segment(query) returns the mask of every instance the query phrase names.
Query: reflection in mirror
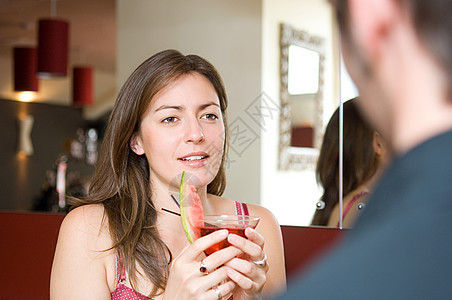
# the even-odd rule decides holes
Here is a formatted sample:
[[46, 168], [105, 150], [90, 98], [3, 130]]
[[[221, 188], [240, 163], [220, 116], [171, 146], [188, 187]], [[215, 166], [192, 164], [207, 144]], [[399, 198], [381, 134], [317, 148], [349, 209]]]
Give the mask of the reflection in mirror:
[[316, 96], [319, 86], [319, 60], [320, 56], [317, 52], [295, 45], [289, 45], [288, 68], [288, 94], [291, 111], [291, 147], [305, 147], [314, 148], [314, 129], [316, 109]]
[[324, 39], [311, 35], [304, 31], [298, 30], [286, 24], [280, 24], [280, 74], [281, 84], [280, 91], [281, 105], [279, 159], [279, 169], [284, 170], [291, 169], [295, 170], [314, 169], [318, 155], [322, 136], [322, 100], [324, 51]]
[[319, 70], [319, 53], [296, 45], [290, 45], [288, 50], [289, 54], [288, 59], [288, 92], [290, 95], [309, 94], [314, 94], [318, 92], [319, 80], [318, 82]]
[[315, 101], [316, 99], [314, 95], [309, 94], [307, 95], [293, 95], [289, 96], [289, 102], [291, 109], [290, 122], [291, 120], [291, 140], [290, 147], [303, 147], [314, 148], [314, 131], [316, 103]]
[[[316, 171], [319, 185], [323, 188], [324, 192], [316, 205], [316, 210], [311, 225], [318, 226], [327, 226], [340, 228], [351, 227], [356, 217], [365, 206], [365, 196], [369, 191], [369, 187], [381, 171], [385, 160], [382, 155], [375, 152], [374, 131], [358, 112], [356, 105], [359, 94], [345, 67], [343, 60], [341, 55], [340, 64], [340, 104], [329, 120], [325, 130]], [[330, 176], [336, 172], [338, 176]], [[343, 148], [348, 149], [345, 153]]]

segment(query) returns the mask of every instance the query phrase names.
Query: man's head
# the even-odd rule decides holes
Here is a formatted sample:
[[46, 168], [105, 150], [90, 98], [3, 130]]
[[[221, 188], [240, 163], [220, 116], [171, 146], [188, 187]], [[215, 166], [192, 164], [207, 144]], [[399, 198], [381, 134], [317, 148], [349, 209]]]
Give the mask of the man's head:
[[[428, 49], [447, 73], [452, 87], [452, 19], [449, 14], [452, 10], [452, 1], [444, 0], [390, 0], [402, 10], [404, 10], [408, 13], [419, 39]], [[354, 2], [347, 0], [337, 0], [332, 2], [336, 9], [336, 14], [343, 39], [350, 42], [350, 23], [349, 2]]]
[[340, 29], [344, 60], [351, 76], [359, 89], [364, 111], [372, 124], [382, 132], [386, 139], [391, 140], [400, 126], [401, 113], [414, 119], [415, 112], [410, 110], [414, 106], [424, 105], [414, 99], [418, 95], [422, 95], [426, 98], [431, 97], [448, 99], [452, 105], [452, 19], [449, 14], [452, 9], [452, 1], [438, 0], [336, 0], [331, 2], [335, 8]]

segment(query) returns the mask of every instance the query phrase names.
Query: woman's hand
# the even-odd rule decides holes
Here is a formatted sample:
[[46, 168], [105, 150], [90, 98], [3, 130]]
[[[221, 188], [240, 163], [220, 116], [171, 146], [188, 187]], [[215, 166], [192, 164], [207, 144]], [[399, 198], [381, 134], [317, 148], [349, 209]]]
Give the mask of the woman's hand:
[[170, 273], [164, 295], [164, 299], [208, 299], [215, 300], [222, 299], [226, 296], [232, 293], [237, 286], [234, 281], [229, 280], [228, 273], [229, 268], [225, 264], [238, 256], [244, 254], [241, 250], [235, 247], [230, 247], [220, 250], [201, 260], [200, 259], [206, 249], [228, 237], [228, 230], [220, 230], [196, 240], [193, 244], [186, 247], [174, 260], [170, 267]]
[[230, 279], [237, 284], [238, 288], [234, 293], [234, 300], [256, 299], [260, 299], [263, 287], [266, 281], [266, 275], [268, 271], [267, 257], [263, 250], [264, 242], [264, 238], [256, 231], [250, 228], [246, 228], [245, 234], [248, 239], [246, 239], [234, 234], [229, 234], [228, 239], [229, 243], [237, 248], [242, 250], [244, 254], [229, 261], [225, 265], [231, 268], [226, 271]]

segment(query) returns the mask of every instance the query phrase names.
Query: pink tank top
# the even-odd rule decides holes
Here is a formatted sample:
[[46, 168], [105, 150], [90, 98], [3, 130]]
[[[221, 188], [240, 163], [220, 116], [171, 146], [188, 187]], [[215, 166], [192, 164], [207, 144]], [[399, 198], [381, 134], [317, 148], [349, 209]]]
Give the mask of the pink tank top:
[[[344, 220], [346, 215], [354, 203], [362, 197], [368, 194], [369, 194], [369, 192], [368, 190], [364, 190], [354, 196], [352, 199], [348, 204], [344, 210], [342, 216], [342, 220]], [[338, 220], [337, 226], [338, 228], [340, 224]]]
[[[111, 294], [111, 299], [114, 300], [152, 300], [152, 299], [134, 290], [130, 287], [126, 285], [126, 281], [125, 270], [124, 266], [122, 262], [122, 259], [119, 255], [116, 260], [116, 279], [115, 283], [116, 287], [114, 291]], [[235, 201], [236, 215], [249, 215], [248, 208], [245, 203], [240, 203]], [[232, 294], [227, 300], [233, 300]]]

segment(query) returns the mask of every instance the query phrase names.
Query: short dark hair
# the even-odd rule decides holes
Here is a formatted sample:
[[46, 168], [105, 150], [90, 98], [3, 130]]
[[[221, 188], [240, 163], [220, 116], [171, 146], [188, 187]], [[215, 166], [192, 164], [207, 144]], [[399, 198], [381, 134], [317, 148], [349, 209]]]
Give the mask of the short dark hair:
[[[452, 19], [449, 14], [452, 10], [452, 1], [436, 0], [398, 0], [399, 4], [404, 8], [408, 10], [415, 30], [420, 40], [443, 70], [447, 78], [448, 84], [448, 97], [452, 99]], [[350, 39], [350, 28], [349, 7], [348, 0], [331, 1], [335, 8], [337, 19], [341, 33], [344, 39]]]
[[452, 10], [452, 1], [436, 0], [402, 0], [401, 2], [405, 4], [409, 8], [414, 27], [420, 39], [436, 60], [438, 65], [442, 67], [448, 79], [448, 95], [450, 99], [452, 95], [452, 20], [450, 13]]

